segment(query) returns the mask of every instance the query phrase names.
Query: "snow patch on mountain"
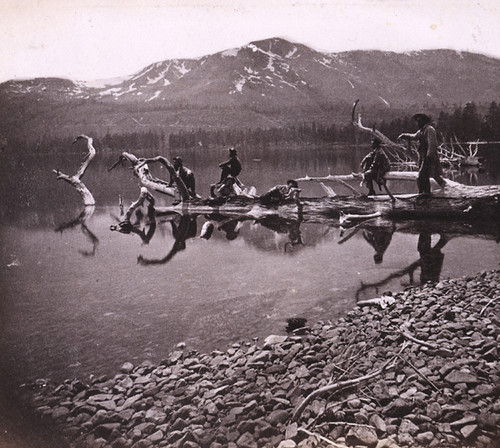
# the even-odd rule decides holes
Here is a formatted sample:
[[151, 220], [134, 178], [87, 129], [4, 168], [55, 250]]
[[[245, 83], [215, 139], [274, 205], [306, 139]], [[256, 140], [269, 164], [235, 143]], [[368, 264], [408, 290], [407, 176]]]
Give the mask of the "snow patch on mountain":
[[238, 80], [234, 81], [234, 85], [235, 89], [230, 91], [229, 94], [233, 94], [238, 93], [242, 94], [243, 86], [244, 86], [246, 82], [246, 78], [243, 76], [241, 76]]
[[295, 47], [293, 49], [289, 51], [285, 57], [286, 58], [291, 58], [297, 53], [298, 49], [299, 48]]
[[100, 97], [101, 96], [105, 96], [114, 94], [118, 92], [123, 89], [120, 87], [113, 87], [106, 90], [99, 92]]
[[179, 65], [178, 63], [175, 67], [179, 73], [183, 76], [192, 70], [190, 69], [185, 66], [185, 62], [184, 61]]

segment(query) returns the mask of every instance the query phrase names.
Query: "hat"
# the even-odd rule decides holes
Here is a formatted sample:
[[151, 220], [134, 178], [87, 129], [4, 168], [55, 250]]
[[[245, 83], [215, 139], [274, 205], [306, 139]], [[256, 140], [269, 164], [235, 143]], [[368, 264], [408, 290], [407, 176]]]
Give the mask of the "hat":
[[173, 161], [176, 162], [182, 163], [183, 161], [181, 157], [177, 156], [173, 158]]
[[291, 185], [292, 188], [298, 188], [298, 184], [296, 180], [292, 179], [288, 180], [287, 181], [287, 185]]
[[426, 114], [422, 113], [417, 113], [412, 116], [412, 119], [415, 120], [415, 121], [420, 119], [427, 123], [431, 122], [432, 121], [430, 116]]
[[383, 143], [382, 142], [378, 137], [374, 137], [371, 142], [376, 145], [379, 146]]
[[235, 155], [237, 154], [237, 152], [235, 148], [231, 147], [230, 149], [229, 147], [229, 153]]

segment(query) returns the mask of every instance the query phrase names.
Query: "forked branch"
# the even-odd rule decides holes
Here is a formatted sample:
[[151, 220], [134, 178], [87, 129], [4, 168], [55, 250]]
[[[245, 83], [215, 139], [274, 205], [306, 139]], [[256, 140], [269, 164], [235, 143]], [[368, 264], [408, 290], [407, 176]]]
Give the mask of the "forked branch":
[[86, 186], [81, 180], [91, 162], [96, 155], [96, 151], [93, 145], [93, 139], [85, 135], [80, 135], [75, 139], [73, 143], [83, 139], [87, 141], [88, 154], [86, 156], [80, 167], [77, 171], [75, 175], [72, 176], [62, 173], [57, 169], [51, 170], [57, 175], [57, 179], [66, 181], [78, 191], [82, 197], [84, 206], [96, 205], [93, 196]]

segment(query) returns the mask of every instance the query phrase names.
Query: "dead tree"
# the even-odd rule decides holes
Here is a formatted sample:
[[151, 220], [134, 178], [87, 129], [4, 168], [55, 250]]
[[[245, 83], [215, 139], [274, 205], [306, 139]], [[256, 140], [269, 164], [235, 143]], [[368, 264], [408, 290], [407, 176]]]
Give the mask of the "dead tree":
[[123, 152], [117, 162], [107, 170], [110, 171], [124, 161], [128, 161], [131, 163], [134, 173], [139, 179], [142, 186], [175, 198], [176, 189], [167, 182], [152, 175], [149, 168], [148, 163], [152, 163], [159, 162], [166, 167], [170, 175], [174, 181], [182, 201], [186, 201], [190, 199], [189, 193], [183, 181], [177, 174], [173, 166], [167, 158], [161, 156], [157, 156], [152, 158], [138, 158], [133, 154], [127, 152]]
[[93, 139], [85, 135], [80, 135], [72, 142], [74, 143], [80, 140], [86, 140], [87, 142], [88, 153], [75, 175], [72, 176], [62, 173], [57, 169], [51, 170], [57, 175], [57, 179], [66, 181], [78, 191], [82, 197], [84, 206], [91, 206], [95, 205], [95, 200], [93, 196], [81, 179], [85, 173], [90, 163], [96, 155], [96, 151], [93, 145]]

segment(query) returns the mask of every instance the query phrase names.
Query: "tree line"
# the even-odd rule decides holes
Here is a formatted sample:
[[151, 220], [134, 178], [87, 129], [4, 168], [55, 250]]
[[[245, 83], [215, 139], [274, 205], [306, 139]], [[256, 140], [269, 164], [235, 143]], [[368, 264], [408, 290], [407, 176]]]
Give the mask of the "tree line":
[[[172, 132], [167, 136], [163, 130], [152, 130], [112, 133], [108, 130], [101, 135], [93, 135], [96, 147], [106, 151], [137, 151], [141, 149], [153, 150], [159, 153], [167, 148], [174, 150], [192, 148], [209, 149], [215, 147], [235, 146], [248, 147], [267, 147], [275, 145], [288, 145], [355, 144], [367, 142], [368, 137], [357, 132], [351, 123], [325, 123], [313, 121], [303, 121], [302, 123], [285, 126], [265, 128], [260, 127], [205, 129], [201, 128]], [[441, 141], [450, 141], [453, 137], [462, 142], [479, 140], [484, 141], [500, 141], [500, 107], [494, 100], [482, 113], [474, 102], [439, 112], [437, 117], [433, 117], [435, 126]], [[49, 131], [33, 140], [28, 140], [20, 136], [8, 138], [10, 146], [20, 153], [33, 150], [39, 153], [57, 153], [68, 150], [68, 140], [58, 136], [50, 135]], [[416, 130], [415, 123], [409, 115], [390, 120], [363, 119], [364, 124], [377, 129], [393, 140], [402, 132], [411, 132]]]
[[[313, 121], [284, 127], [236, 129], [224, 130], [185, 130], [170, 134], [168, 139], [169, 147], [175, 149], [201, 147], [236, 145], [248, 146], [252, 145], [265, 146], [282, 144], [303, 143], [319, 144], [328, 143], [353, 144], [359, 143], [360, 136], [355, 131], [351, 123], [342, 125], [317, 123]], [[474, 102], [467, 103], [464, 107], [458, 106], [451, 112], [441, 111], [434, 121], [437, 133], [444, 142], [455, 138], [462, 142], [479, 140], [484, 141], [500, 141], [500, 106], [493, 101], [484, 115], [480, 113], [477, 106]], [[389, 121], [383, 120], [379, 123], [375, 120], [369, 124], [394, 140], [402, 132], [416, 131], [415, 123], [409, 115]]]

